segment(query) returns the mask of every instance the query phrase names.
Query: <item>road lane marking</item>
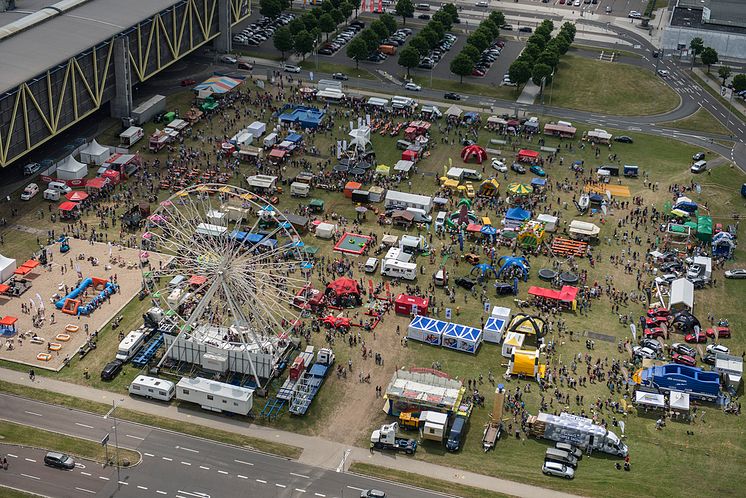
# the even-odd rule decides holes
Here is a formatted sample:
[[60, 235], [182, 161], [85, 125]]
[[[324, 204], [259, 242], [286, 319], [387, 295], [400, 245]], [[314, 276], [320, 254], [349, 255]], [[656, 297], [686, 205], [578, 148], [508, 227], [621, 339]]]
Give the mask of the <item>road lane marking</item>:
[[41, 417], [44, 415], [34, 412], [28, 411], [24, 411], [25, 413], [36, 416]]
[[148, 487], [143, 486], [139, 485], [137, 487], [138, 489], [147, 490], [148, 490]]
[[234, 459], [234, 462], [241, 464], [252, 466], [254, 466], [254, 464], [252, 463]]
[[91, 473], [81, 471], [81, 473], [80, 471], [81, 475], [91, 476], [93, 474], [89, 474]]
[[21, 473], [20, 475], [28, 478], [36, 480], [40, 480], [40, 478], [36, 476], [29, 475], [27, 474]]
[[350, 486], [348, 484], [347, 488], [359, 491], [364, 491], [364, 489], [356, 487]]
[[223, 470], [218, 470], [218, 472], [219, 474], [228, 475], [228, 472]]
[[111, 480], [110, 479], [110, 478], [102, 476], [99, 476], [99, 479], [107, 481]]
[[191, 466], [192, 464], [188, 462], [183, 461], [179, 462], [184, 465]]
[[275, 486], [281, 488], [286, 488], [287, 486], [282, 484], [276, 483], [275, 482]]
[[266, 484], [267, 482], [266, 480], [256, 479], [255, 480], [255, 481], [263, 484]]
[[131, 435], [127, 434], [126, 437], [127, 437], [139, 440], [144, 440], [144, 438], [142, 437]]
[[290, 471], [290, 475], [291, 475], [302, 478], [306, 479], [310, 479], [310, 477], [305, 475], [295, 473], [291, 472]]
[[124, 481], [118, 481], [117, 480], [118, 484], [123, 485], [128, 485], [130, 484]]
[[18, 458], [18, 456], [14, 454], [7, 453], [6, 455], [9, 457], [14, 458]]
[[237, 477], [243, 479], [249, 479], [247, 478], [249, 477], [245, 476], [238, 474]]
[[210, 468], [206, 466], [200, 466], [200, 469], [207, 470], [211, 469]]
[[77, 487], [74, 489], [91, 494], [96, 494], [96, 492], [91, 490], [90, 490], [83, 488]]
[[156, 490], [157, 495], [158, 494], [167, 495], [167, 492], [159, 490]]
[[94, 429], [94, 427], [90, 425], [80, 423], [76, 422], [75, 425], [90, 429]]
[[154, 455], [150, 453], [142, 453], [146, 456], [150, 457], [154, 457]]
[[192, 449], [184, 447], [176, 446], [176, 449], [180, 449], [186, 451], [194, 453], [199, 453], [199, 451], [197, 450]]
[[295, 491], [302, 493], [306, 493], [306, 490], [305, 489], [295, 488]]
[[36, 463], [36, 460], [34, 459], [29, 458], [25, 458], [25, 461], [32, 462], [32, 463]]
[[323, 494], [317, 492], [315, 493], [314, 494], [314, 495], [322, 498], [325, 498], [326, 496], [327, 495]]
[[162, 457], [163, 460], [169, 461], [173, 461], [173, 459], [168, 457]]

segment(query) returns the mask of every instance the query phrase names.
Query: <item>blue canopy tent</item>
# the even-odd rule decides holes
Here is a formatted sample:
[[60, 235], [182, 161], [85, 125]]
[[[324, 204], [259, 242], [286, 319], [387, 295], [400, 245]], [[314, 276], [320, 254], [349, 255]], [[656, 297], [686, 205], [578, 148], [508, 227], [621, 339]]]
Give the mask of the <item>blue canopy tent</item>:
[[538, 178], [538, 177], [532, 179], [531, 184], [533, 186], [544, 187], [548, 181], [544, 178]]
[[525, 221], [531, 218], [531, 214], [530, 211], [525, 210], [519, 207], [512, 207], [506, 212], [505, 219], [510, 220], [521, 221]]
[[264, 235], [256, 233], [250, 233], [252, 234], [247, 234], [244, 241], [249, 243], [252, 244], [257, 244], [261, 242], [264, 238]]
[[482, 341], [482, 330], [461, 324], [449, 323], [442, 335], [442, 346], [448, 348], [473, 354], [476, 353]]
[[467, 123], [472, 123], [479, 120], [479, 114], [476, 112], [470, 111], [463, 114], [463, 120]]
[[246, 239], [249, 234], [246, 232], [241, 231], [237, 230], [233, 230], [230, 234], [229, 237], [240, 242], [245, 242]]
[[297, 133], [290, 133], [285, 139], [285, 141], [292, 142], [290, 143], [296, 144], [302, 141], [302, 135], [301, 135]]
[[522, 272], [524, 282], [528, 280], [530, 265], [524, 257], [503, 256], [498, 259], [498, 264], [501, 264], [500, 268], [497, 273], [498, 277], [502, 276], [503, 272], [511, 268], [516, 268]]
[[497, 273], [495, 269], [492, 265], [485, 263], [474, 265], [470, 273], [472, 275], [479, 274], [480, 280], [484, 280], [491, 272], [497, 279]]

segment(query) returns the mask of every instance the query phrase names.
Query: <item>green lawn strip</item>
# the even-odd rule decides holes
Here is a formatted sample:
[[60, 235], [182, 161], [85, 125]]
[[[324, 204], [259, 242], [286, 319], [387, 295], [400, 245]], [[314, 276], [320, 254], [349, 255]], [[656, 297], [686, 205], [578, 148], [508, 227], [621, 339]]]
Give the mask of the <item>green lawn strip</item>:
[[342, 64], [338, 64], [329, 62], [319, 61], [317, 66], [316, 61], [309, 59], [300, 63], [300, 67], [306, 70], [332, 74], [338, 72], [348, 75], [350, 77], [371, 80], [375, 79], [375, 76], [369, 71], [367, 69], [361, 68], [356, 69], [353, 67]]
[[658, 124], [663, 127], [697, 131], [715, 134], [728, 135], [730, 131], [708, 111], [703, 108], [701, 108], [693, 114], [685, 118], [679, 120], [660, 123]]
[[595, 46], [573, 43], [568, 53], [573, 56], [573, 51], [591, 51], [600, 53], [602, 52], [607, 53], [611, 52], [615, 53], [620, 56], [622, 56], [639, 59], [642, 58], [639, 54], [632, 52], [624, 50], [599, 47]]
[[355, 473], [383, 479], [452, 495], [464, 498], [497, 498], [509, 496], [508, 495], [466, 485], [459, 483], [435, 478], [423, 475], [360, 462], [353, 462], [350, 466], [349, 471]]
[[[720, 93], [714, 89], [695, 73], [691, 70], [689, 74], [702, 88], [712, 95], [718, 99], [723, 106], [731, 112], [742, 121], [746, 122], [746, 116], [733, 106], [731, 110], [731, 105], [728, 99], [726, 99], [720, 95]], [[719, 84], [719, 80], [715, 82]]]
[[487, 97], [492, 97], [502, 99], [515, 100], [520, 94], [515, 87], [491, 85], [482, 84], [468, 79], [461, 83], [457, 80], [450, 80], [435, 78], [432, 79], [432, 85], [429, 75], [424, 75], [412, 74], [412, 80], [423, 87], [438, 89], [447, 92], [463, 93]]
[[36, 498], [42, 496], [28, 492], [19, 490], [12, 488], [0, 485], [0, 495], [6, 498]]
[[[147, 425], [225, 443], [248, 448], [289, 458], [297, 459], [302, 452], [302, 448], [211, 428], [202, 425], [174, 420], [164, 417], [147, 414], [132, 410], [120, 408], [115, 411], [118, 419]], [[8, 393], [57, 405], [98, 414], [106, 414], [112, 407], [107, 404], [83, 399], [50, 391], [7, 382], [0, 380], [0, 392]]]
[[[38, 448], [51, 451], [57, 451], [79, 457], [103, 463], [106, 461], [106, 449], [97, 441], [92, 441], [15, 423], [3, 420], [0, 424], [0, 442]], [[118, 454], [119, 462], [125, 465], [133, 465], [140, 462], [141, 456], [139, 452], [123, 448], [119, 448]], [[117, 458], [110, 447], [109, 456], [112, 460]]]
[[564, 107], [611, 115], [629, 116], [661, 114], [673, 110], [679, 105], [680, 99], [678, 95], [651, 71], [627, 64], [598, 61], [576, 56], [567, 56], [561, 59], [554, 81], [546, 89], [545, 102], [556, 107]]

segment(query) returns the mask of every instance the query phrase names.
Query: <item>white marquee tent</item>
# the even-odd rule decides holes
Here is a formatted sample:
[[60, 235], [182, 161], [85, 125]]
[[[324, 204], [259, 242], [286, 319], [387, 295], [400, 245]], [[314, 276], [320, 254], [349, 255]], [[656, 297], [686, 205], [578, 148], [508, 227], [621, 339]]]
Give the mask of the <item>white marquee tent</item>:
[[72, 155], [69, 155], [57, 165], [56, 172], [57, 178], [61, 180], [68, 180], [83, 179], [87, 174], [87, 165], [77, 161]]
[[15, 259], [10, 258], [0, 255], [0, 283], [4, 282], [13, 276], [14, 272], [17, 267], [17, 263]]
[[82, 163], [101, 165], [110, 157], [111, 153], [109, 148], [101, 145], [94, 139], [85, 148], [80, 151], [80, 158]]

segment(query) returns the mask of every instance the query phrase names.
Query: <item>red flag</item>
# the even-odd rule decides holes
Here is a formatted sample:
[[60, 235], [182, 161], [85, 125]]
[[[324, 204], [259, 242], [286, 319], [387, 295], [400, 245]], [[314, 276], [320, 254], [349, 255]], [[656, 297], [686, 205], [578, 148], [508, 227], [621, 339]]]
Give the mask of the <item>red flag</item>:
[[381, 13], [383, 12], [383, 7], [382, 0], [378, 0], [378, 12]]
[[375, 0], [370, 0], [370, 12], [374, 12], [374, 7], [375, 3], [374, 5]]

